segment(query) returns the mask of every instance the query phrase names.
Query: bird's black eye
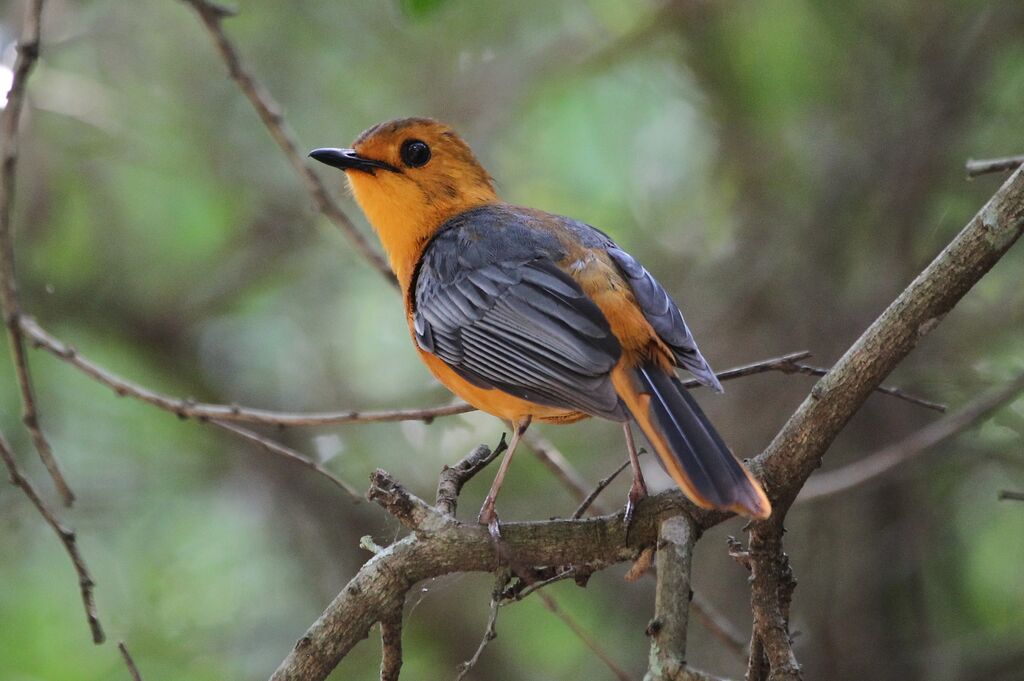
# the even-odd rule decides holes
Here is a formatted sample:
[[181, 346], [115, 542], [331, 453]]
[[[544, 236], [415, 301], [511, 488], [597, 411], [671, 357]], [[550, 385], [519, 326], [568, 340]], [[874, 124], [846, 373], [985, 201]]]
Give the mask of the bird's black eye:
[[430, 148], [424, 141], [414, 139], [404, 141], [401, 147], [400, 154], [402, 162], [408, 167], [415, 168], [425, 165], [431, 159], [431, 152]]

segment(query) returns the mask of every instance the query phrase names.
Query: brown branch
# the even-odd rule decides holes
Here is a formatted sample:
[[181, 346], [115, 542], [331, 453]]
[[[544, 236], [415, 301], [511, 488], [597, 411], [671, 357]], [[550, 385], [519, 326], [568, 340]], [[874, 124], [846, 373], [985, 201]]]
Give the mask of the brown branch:
[[[910, 394], [900, 388], [892, 386], [881, 385], [875, 387], [874, 390], [932, 410], [944, 413], [947, 409], [946, 405], [927, 400]], [[821, 377], [825, 376], [829, 371], [829, 369], [807, 365], [800, 363], [794, 363], [791, 372]]]
[[1024, 391], [1024, 372], [1010, 382], [975, 399], [953, 414], [946, 416], [914, 433], [900, 442], [888, 446], [856, 462], [836, 470], [814, 475], [800, 493], [797, 501], [802, 504], [858, 488], [890, 470], [927, 452], [940, 443], [952, 438], [977, 424], [1005, 405], [1012, 401]]
[[143, 681], [141, 674], [125, 644], [124, 641], [119, 641], [117, 646], [128, 670], [131, 677], [132, 681]]
[[217, 420], [209, 420], [210, 424], [232, 433], [261, 447], [271, 453], [296, 462], [320, 474], [355, 499], [360, 501], [363, 497], [356, 488], [338, 477], [318, 463], [310, 458], [283, 444], [252, 431], [234, 424]]
[[497, 637], [496, 625], [499, 608], [501, 604], [501, 597], [504, 590], [511, 578], [511, 572], [505, 568], [497, 572], [491, 598], [488, 618], [483, 636], [471, 658], [460, 664], [454, 681], [462, 681], [466, 675], [478, 662], [484, 650], [490, 642]]
[[691, 567], [692, 553], [698, 537], [698, 531], [689, 517], [680, 515], [668, 518], [661, 524], [656, 558], [657, 580], [654, 617], [648, 625], [646, 632], [650, 638], [649, 667], [643, 681], [666, 681], [678, 678], [681, 670], [686, 667], [686, 650], [691, 592]]
[[273, 139], [278, 145], [305, 186], [320, 212], [339, 228], [359, 254], [391, 284], [397, 287], [397, 281], [385, 259], [371, 246], [369, 240], [356, 227], [333, 198], [317, 174], [307, 165], [304, 154], [300, 152], [294, 136], [281, 113], [281, 108], [264, 87], [244, 67], [237, 50], [224, 31], [221, 20], [230, 15], [223, 7], [205, 0], [181, 0], [192, 6], [209, 33], [228, 70], [230, 76], [249, 100]]
[[1000, 490], [998, 494], [998, 500], [1007, 500], [1024, 501], [1024, 492], [1019, 492], [1008, 490]]
[[380, 623], [382, 647], [380, 674], [380, 681], [398, 681], [402, 665], [402, 619], [403, 601], [395, 603], [391, 616], [383, 619]]
[[1024, 161], [1024, 155], [1006, 157], [980, 160], [970, 159], [965, 163], [965, 169], [968, 177], [971, 178], [986, 174], [1010, 171], [1019, 168]]
[[[571, 516], [572, 519], [580, 519], [592, 505], [594, 501], [613, 480], [627, 468], [630, 466], [630, 460], [626, 459], [618, 468], [605, 478], [601, 479], [593, 490], [583, 500]], [[644, 450], [640, 449], [639, 453], [642, 454]]]
[[457, 508], [457, 500], [463, 486], [467, 482], [507, 449], [507, 444], [503, 433], [498, 445], [492, 450], [485, 445], [481, 445], [474, 449], [454, 466], [444, 466], [439, 477], [435, 505], [439, 511], [454, 518]]
[[467, 404], [454, 404], [441, 407], [379, 411], [348, 411], [303, 413], [281, 412], [231, 405], [200, 403], [192, 400], [165, 395], [123, 378], [85, 357], [74, 348], [46, 331], [32, 318], [23, 315], [20, 321], [22, 331], [36, 348], [42, 349], [79, 370], [94, 380], [108, 387], [121, 397], [130, 397], [172, 413], [181, 418], [241, 422], [284, 427], [295, 426], [318, 426], [415, 420], [430, 421], [437, 417], [465, 413], [474, 410]]
[[22, 401], [22, 420], [31, 437], [35, 448], [65, 505], [72, 505], [74, 497], [39, 423], [39, 414], [19, 322], [22, 315], [15, 272], [15, 259], [12, 223], [18, 153], [18, 130], [26, 94], [27, 81], [39, 56], [42, 0], [32, 0], [27, 7], [22, 35], [18, 43], [12, 82], [0, 120], [0, 142], [2, 146], [2, 164], [0, 168], [0, 275], [0, 301], [2, 305], [5, 325]]
[[63, 524], [43, 500], [33, 485], [21, 472], [14, 457], [13, 452], [4, 435], [0, 432], [0, 456], [7, 470], [10, 482], [21, 489], [45, 521], [58, 536], [70, 558], [78, 577], [80, 592], [88, 623], [94, 643], [99, 644], [106, 639], [97, 614], [93, 591], [94, 581], [79, 550], [75, 532]]
[[792, 642], [789, 632], [789, 614], [791, 598], [796, 585], [788, 559], [782, 548], [782, 524], [761, 523], [751, 532], [750, 545], [746, 552], [737, 551], [734, 544], [731, 553], [736, 557], [743, 557], [751, 573], [751, 609], [753, 616], [753, 632], [746, 681], [802, 681], [803, 675], [792, 649]]

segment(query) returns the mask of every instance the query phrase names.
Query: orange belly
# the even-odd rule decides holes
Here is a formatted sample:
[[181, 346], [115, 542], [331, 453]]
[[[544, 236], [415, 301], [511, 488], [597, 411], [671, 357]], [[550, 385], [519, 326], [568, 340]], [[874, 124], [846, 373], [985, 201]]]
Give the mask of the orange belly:
[[536, 404], [509, 394], [497, 389], [488, 389], [479, 387], [462, 378], [439, 358], [417, 347], [421, 358], [435, 377], [452, 392], [476, 408], [505, 420], [515, 422], [529, 416], [534, 420], [556, 423], [570, 423], [588, 417], [585, 413]]

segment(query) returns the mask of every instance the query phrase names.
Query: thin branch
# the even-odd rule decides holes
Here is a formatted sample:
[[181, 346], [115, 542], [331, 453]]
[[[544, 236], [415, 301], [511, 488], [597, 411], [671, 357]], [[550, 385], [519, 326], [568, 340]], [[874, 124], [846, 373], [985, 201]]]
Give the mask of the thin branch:
[[1020, 492], [1008, 490], [1000, 490], [998, 494], [998, 500], [1005, 500], [1024, 501], [1024, 492]]
[[[630, 460], [626, 459], [616, 470], [606, 477], [600, 480], [595, 488], [583, 500], [571, 516], [571, 518], [576, 519], [582, 518], [584, 514], [592, 505], [594, 501], [611, 483], [617, 476], [630, 466]], [[644, 450], [641, 449], [638, 453], [642, 454]]]
[[402, 665], [402, 617], [403, 603], [400, 601], [394, 605], [391, 616], [382, 620], [380, 625], [382, 646], [380, 673], [380, 681], [398, 681]]
[[27, 81], [38, 58], [40, 47], [40, 31], [43, 0], [32, 0], [27, 8], [22, 35], [18, 43], [13, 78], [0, 121], [0, 142], [2, 146], [2, 164], [0, 170], [0, 293], [5, 325], [22, 401], [22, 421], [29, 432], [35, 448], [65, 505], [72, 505], [74, 497], [39, 423], [39, 415], [19, 321], [22, 315], [15, 272], [15, 259], [12, 223], [18, 153], [18, 130], [26, 94]]
[[799, 503], [810, 502], [858, 488], [894, 468], [918, 457], [939, 444], [956, 436], [987, 418], [993, 413], [1019, 396], [1024, 390], [1024, 372], [1006, 384], [988, 392], [970, 402], [961, 409], [930, 424], [901, 441], [839, 469], [812, 476], [797, 498]]
[[124, 641], [119, 641], [117, 646], [133, 681], [143, 681], [140, 672], [133, 659]]
[[223, 7], [205, 0], [182, 0], [193, 8], [208, 31], [228, 70], [230, 76], [249, 100], [272, 137], [282, 151], [305, 186], [320, 212], [339, 228], [359, 254], [391, 284], [397, 287], [397, 281], [385, 259], [371, 246], [369, 241], [341, 209], [317, 174], [310, 168], [281, 112], [281, 108], [266, 89], [244, 67], [237, 50], [224, 31], [221, 21], [228, 15]]
[[471, 658], [460, 664], [454, 681], [462, 681], [466, 675], [478, 662], [484, 650], [490, 642], [497, 637], [496, 625], [501, 599], [501, 595], [511, 578], [511, 572], [507, 569], [502, 569], [497, 572], [491, 598], [488, 617], [483, 636]]
[[1006, 157], [980, 160], [970, 159], [966, 162], [965, 167], [966, 173], [969, 178], [977, 177], [986, 174], [1010, 171], [1014, 170], [1021, 166], [1024, 161], [1024, 155]]
[[7, 470], [10, 482], [21, 489], [45, 521], [58, 536], [70, 558], [77, 574], [81, 596], [87, 619], [94, 643], [99, 644], [106, 639], [97, 614], [93, 591], [94, 581], [79, 550], [75, 532], [63, 524], [44, 501], [29, 480], [21, 473], [9, 444], [4, 436], [0, 432], [0, 456]]
[[[900, 388], [892, 386], [881, 385], [876, 386], [874, 390], [926, 408], [937, 412], [944, 413], [947, 409], [946, 405], [927, 400], [910, 394]], [[827, 375], [829, 369], [794, 362], [792, 372], [821, 377]]]
[[23, 315], [20, 321], [22, 330], [36, 348], [42, 349], [79, 370], [94, 380], [108, 387], [121, 397], [131, 397], [172, 413], [181, 418], [242, 422], [283, 427], [296, 426], [318, 426], [415, 420], [430, 421], [437, 417], [465, 413], [474, 410], [467, 404], [454, 404], [441, 407], [379, 411], [348, 411], [303, 413], [281, 412], [231, 405], [201, 403], [160, 393], [121, 377], [80, 354], [74, 347], [62, 341], [46, 331], [32, 318]]
[[296, 462], [319, 473], [356, 500], [362, 500], [362, 494], [350, 484], [341, 479], [312, 459], [283, 444], [245, 428], [227, 422], [216, 420], [209, 420], [210, 424], [232, 433], [261, 447], [271, 453]]
[[546, 592], [538, 591], [537, 596], [542, 602], [546, 609], [563, 622], [608, 668], [619, 681], [631, 681], [631, 678], [589, 633], [569, 614], [562, 609], [556, 599]]

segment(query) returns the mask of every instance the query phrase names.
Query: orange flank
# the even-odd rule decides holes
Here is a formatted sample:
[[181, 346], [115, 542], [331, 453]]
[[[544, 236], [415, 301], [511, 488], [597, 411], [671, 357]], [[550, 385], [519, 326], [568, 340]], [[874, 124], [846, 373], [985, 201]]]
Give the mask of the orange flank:
[[[410, 118], [381, 123], [360, 134], [351, 149], [323, 148], [309, 154], [318, 161], [344, 170], [356, 199], [379, 237], [402, 289], [410, 332], [422, 360], [437, 379], [469, 404], [514, 424], [513, 438], [479, 517], [498, 536], [494, 500], [522, 433], [533, 420], [567, 424], [592, 415], [620, 422], [637, 424], [680, 489], [698, 505], [763, 518], [771, 514], [771, 504], [760, 485], [737, 459], [674, 373], [685, 368], [710, 389], [722, 391], [718, 380], [700, 352], [676, 304], [650, 273], [603, 232], [570, 218], [506, 204], [496, 194], [491, 177], [478, 162], [469, 147], [452, 129], [432, 119]], [[626, 518], [646, 491], [634, 450], [630, 447], [634, 478]]]

